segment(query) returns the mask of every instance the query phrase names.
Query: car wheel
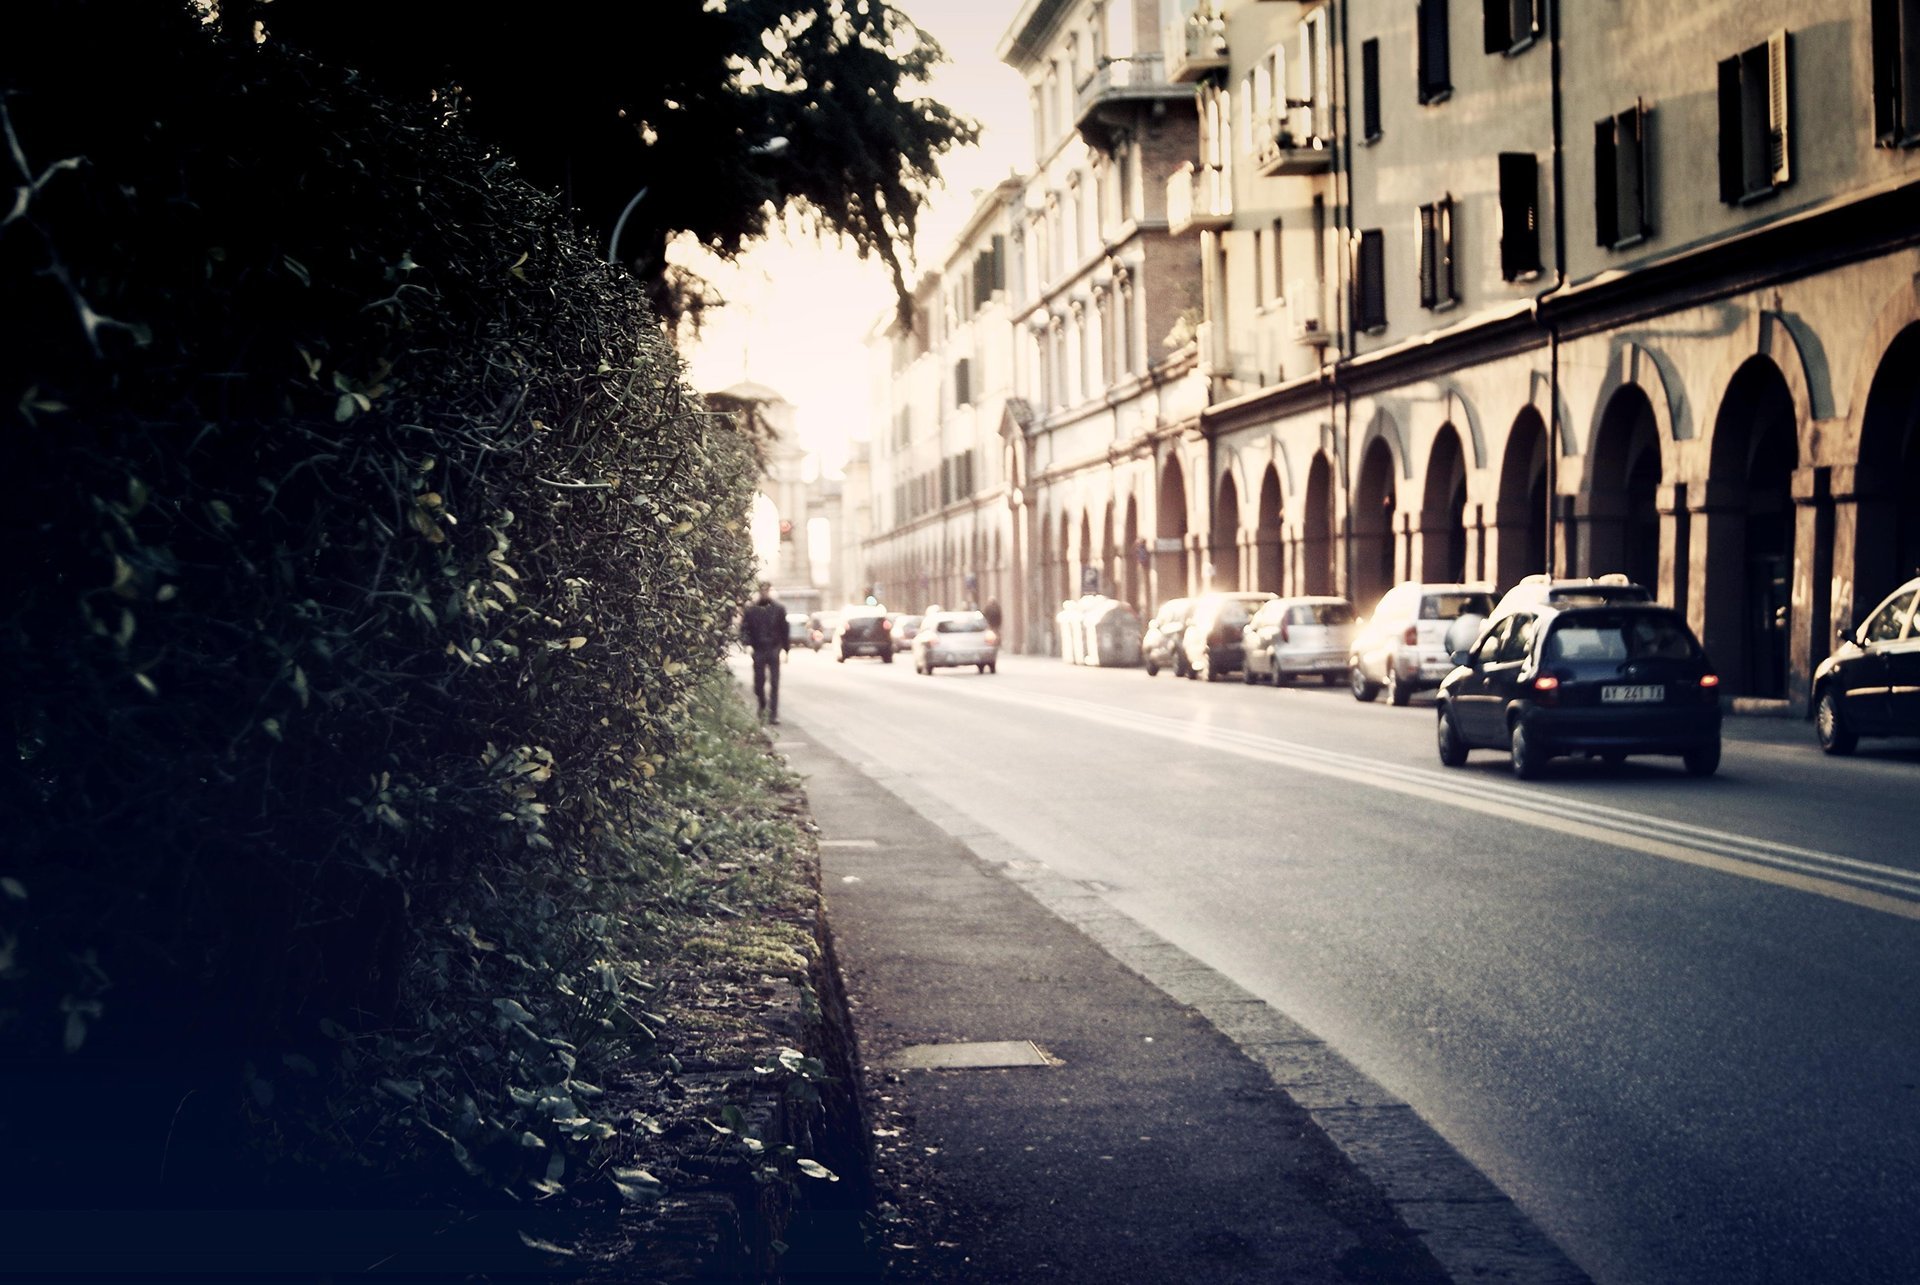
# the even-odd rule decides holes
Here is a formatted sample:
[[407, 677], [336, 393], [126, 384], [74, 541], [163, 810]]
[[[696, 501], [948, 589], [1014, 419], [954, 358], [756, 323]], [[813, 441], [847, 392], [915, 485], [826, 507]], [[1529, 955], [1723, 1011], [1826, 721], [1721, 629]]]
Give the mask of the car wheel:
[[1151, 659], [1144, 660], [1144, 667], [1146, 675], [1150, 678], [1156, 676], [1159, 670], [1158, 664]]
[[843, 652], [837, 657], [838, 663], [844, 664], [847, 658], [846, 654]]
[[977, 663], [976, 666], [977, 672], [983, 674], [986, 672], [987, 666], [983, 663]]
[[1349, 676], [1350, 687], [1355, 700], [1363, 702], [1372, 702], [1378, 694], [1379, 687], [1368, 680], [1360, 664], [1356, 660], [1351, 666]]
[[997, 661], [987, 663], [986, 672], [992, 674], [997, 674]]
[[884, 663], [890, 665], [893, 661], [894, 657], [892, 651], [887, 651], [882, 654], [881, 658]]
[[1412, 693], [1410, 687], [1399, 677], [1396, 663], [1389, 662], [1386, 672], [1386, 689], [1389, 700], [1393, 706], [1402, 707], [1407, 706]]
[[1523, 780], [1532, 780], [1540, 775], [1547, 757], [1537, 743], [1537, 739], [1528, 732], [1525, 718], [1515, 718], [1510, 731], [1510, 750], [1513, 772], [1516, 777]]
[[1242, 675], [1245, 685], [1257, 685], [1260, 679], [1250, 662], [1243, 666]]
[[1438, 714], [1437, 744], [1439, 760], [1446, 767], [1461, 767], [1467, 762], [1469, 748], [1460, 735], [1447, 707], [1442, 704]]
[[1683, 763], [1688, 774], [1697, 777], [1705, 777], [1713, 775], [1719, 765], [1721, 754], [1721, 744], [1717, 740], [1709, 745], [1683, 753]]
[[1859, 738], [1847, 722], [1834, 688], [1829, 686], [1822, 689], [1816, 704], [1814, 719], [1818, 742], [1823, 751], [1831, 755], [1849, 755], [1855, 750]]
[[1599, 755], [1601, 761], [1608, 769], [1617, 769], [1624, 764], [1628, 756], [1624, 753], [1610, 752]]
[[1276, 658], [1273, 665], [1271, 679], [1276, 688], [1293, 685], [1294, 675], [1285, 672], [1281, 669]]

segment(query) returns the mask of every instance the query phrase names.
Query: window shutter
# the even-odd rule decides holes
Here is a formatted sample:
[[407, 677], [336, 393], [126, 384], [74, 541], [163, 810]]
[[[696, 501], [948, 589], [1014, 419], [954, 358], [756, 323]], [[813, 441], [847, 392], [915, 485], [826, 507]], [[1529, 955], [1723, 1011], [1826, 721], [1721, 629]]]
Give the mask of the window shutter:
[[1436, 280], [1439, 304], [1448, 305], [1458, 302], [1454, 252], [1455, 241], [1454, 226], [1454, 203], [1449, 195], [1441, 200], [1437, 210], [1436, 248], [1438, 252]]
[[1725, 204], [1738, 204], [1744, 193], [1740, 68], [1739, 57], [1721, 60], [1718, 68], [1720, 198]]
[[1621, 239], [1618, 221], [1618, 177], [1616, 123], [1612, 117], [1595, 123], [1595, 222], [1597, 244], [1609, 248]]
[[1540, 10], [1543, 0], [1511, 0], [1511, 39], [1513, 44], [1518, 45], [1532, 40], [1540, 34], [1543, 27]]
[[1898, 0], [1871, 0], [1871, 34], [1874, 83], [1873, 90], [1874, 129], [1877, 145], [1883, 147], [1897, 146], [1899, 141], [1902, 98], [1900, 9]]
[[1417, 19], [1419, 29], [1418, 72], [1419, 102], [1426, 103], [1441, 101], [1451, 92], [1449, 54], [1447, 0], [1419, 0]]
[[1790, 36], [1783, 30], [1770, 36], [1767, 43], [1768, 100], [1769, 182], [1774, 188], [1791, 181], [1791, 158], [1789, 72]]
[[993, 272], [992, 277], [995, 289], [1003, 289], [1007, 288], [1008, 270], [1007, 239], [1005, 235], [997, 234], [992, 237]]
[[1620, 161], [1618, 178], [1619, 212], [1615, 223], [1623, 240], [1633, 240], [1649, 235], [1645, 183], [1645, 157], [1646, 111], [1642, 102], [1635, 105], [1619, 118], [1617, 154]]
[[1386, 327], [1384, 263], [1384, 234], [1376, 229], [1361, 232], [1356, 242], [1354, 276], [1355, 286], [1354, 311], [1356, 328], [1363, 331], [1376, 331]]
[[1379, 39], [1369, 39], [1362, 43], [1361, 58], [1363, 138], [1369, 142], [1382, 137], [1380, 90]]
[[1503, 279], [1510, 281], [1521, 279], [1541, 270], [1540, 253], [1538, 158], [1531, 153], [1502, 153], [1499, 157], [1499, 191], [1502, 217], [1501, 240], [1501, 264]]
[[1423, 308], [1434, 308], [1439, 301], [1439, 283], [1438, 206], [1422, 204], [1419, 208], [1418, 250], [1420, 303]]
[[1920, 0], [1899, 0], [1896, 29], [1893, 33], [1894, 57], [1897, 61], [1895, 112], [1896, 117], [1897, 143], [1908, 146], [1920, 132]]

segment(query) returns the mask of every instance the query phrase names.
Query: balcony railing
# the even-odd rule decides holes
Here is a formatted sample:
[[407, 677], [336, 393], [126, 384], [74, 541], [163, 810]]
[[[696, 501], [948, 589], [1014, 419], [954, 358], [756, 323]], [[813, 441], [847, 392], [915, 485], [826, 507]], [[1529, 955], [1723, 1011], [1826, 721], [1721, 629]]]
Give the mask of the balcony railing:
[[1331, 139], [1327, 134], [1316, 129], [1314, 104], [1289, 102], [1287, 109], [1257, 126], [1253, 143], [1253, 158], [1256, 172], [1262, 176], [1303, 175], [1328, 171], [1332, 165]]
[[1075, 102], [1075, 126], [1092, 147], [1110, 151], [1115, 130], [1129, 128], [1135, 123], [1139, 106], [1155, 103], [1192, 103], [1193, 91], [1166, 80], [1163, 58], [1158, 53], [1103, 60], [1077, 87]]
[[1166, 186], [1166, 207], [1170, 234], [1180, 235], [1190, 231], [1220, 231], [1230, 226], [1232, 218], [1232, 202], [1229, 178], [1225, 170], [1212, 167], [1200, 167], [1187, 161], [1168, 178]]
[[1224, 69], [1230, 64], [1224, 19], [1202, 10], [1174, 20], [1165, 29], [1163, 43], [1169, 55], [1168, 79], [1176, 83], [1193, 83], [1213, 71]]

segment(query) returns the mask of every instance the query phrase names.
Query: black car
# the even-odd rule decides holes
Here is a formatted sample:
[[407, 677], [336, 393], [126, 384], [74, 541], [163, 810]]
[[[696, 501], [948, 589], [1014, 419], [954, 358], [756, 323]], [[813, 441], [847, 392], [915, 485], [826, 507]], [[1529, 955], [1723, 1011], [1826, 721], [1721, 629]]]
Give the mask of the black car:
[[1654, 604], [1618, 604], [1561, 608], [1544, 604], [1494, 616], [1469, 650], [1454, 654], [1459, 664], [1440, 686], [1438, 710], [1438, 750], [1443, 765], [1460, 767], [1472, 748], [1509, 750], [1516, 777], [1533, 779], [1551, 757], [1582, 753], [1615, 764], [1630, 755], [1678, 754], [1690, 775], [1707, 776], [1718, 768], [1721, 740], [1719, 681], [1703, 649], [1679, 613]]
[[883, 663], [891, 664], [894, 656], [892, 633], [893, 623], [885, 609], [876, 607], [869, 609], [849, 609], [844, 613], [838, 634], [839, 652], [838, 661], [843, 664], [849, 657], [862, 655], [878, 657]]
[[1913, 619], [1916, 600], [1920, 595], [1920, 578], [1907, 582], [1877, 606], [1834, 654], [1815, 668], [1813, 687], [1815, 733], [1823, 750], [1831, 754], [1851, 754], [1860, 736], [1920, 735], [1920, 634]]

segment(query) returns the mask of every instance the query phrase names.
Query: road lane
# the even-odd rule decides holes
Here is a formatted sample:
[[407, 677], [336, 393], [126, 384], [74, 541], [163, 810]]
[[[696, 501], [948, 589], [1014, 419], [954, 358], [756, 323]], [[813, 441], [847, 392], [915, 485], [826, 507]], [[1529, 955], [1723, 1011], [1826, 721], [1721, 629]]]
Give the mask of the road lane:
[[[1613, 772], [1573, 762], [1532, 786], [1514, 782], [1492, 754], [1454, 775], [1433, 766], [1430, 709], [1358, 705], [1342, 693], [1189, 683], [1007, 657], [998, 676], [820, 664], [801, 656], [789, 676], [787, 714], [905, 775], [1028, 857], [1094, 886], [1116, 907], [1304, 1024], [1417, 1109], [1602, 1281], [1918, 1279], [1920, 1262], [1909, 1233], [1920, 1183], [1912, 922], [1900, 915], [1622, 847], [1623, 835], [1546, 829], [1518, 816], [1579, 817], [1593, 832], [1631, 828], [1753, 868], [1773, 847], [1807, 848], [1812, 877], [1910, 905], [1914, 857], [1893, 783], [1912, 781], [1912, 764], [1896, 756], [1841, 765], [1736, 727], [1720, 780], [1697, 782], [1657, 760]], [[1509, 813], [1463, 808], [1405, 782], [1454, 778]], [[1680, 825], [1721, 832], [1715, 846]]]

